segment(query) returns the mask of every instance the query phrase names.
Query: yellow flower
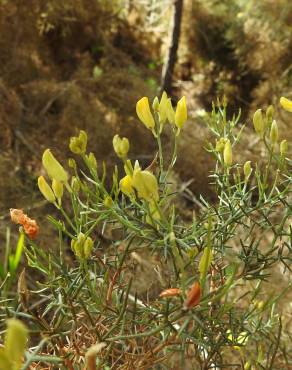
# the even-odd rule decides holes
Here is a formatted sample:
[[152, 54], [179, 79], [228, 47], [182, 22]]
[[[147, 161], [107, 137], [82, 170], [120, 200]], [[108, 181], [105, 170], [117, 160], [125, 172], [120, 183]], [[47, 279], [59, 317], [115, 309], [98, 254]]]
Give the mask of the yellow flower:
[[113, 139], [113, 147], [115, 152], [119, 158], [124, 159], [126, 158], [129, 150], [129, 140], [126, 138], [120, 138], [119, 135], [115, 135]]
[[64, 168], [63, 167], [57, 160], [53, 155], [50, 150], [51, 149], [46, 149], [43, 154], [42, 159], [42, 163], [48, 174], [48, 175], [51, 179], [55, 179], [60, 182], [65, 183], [68, 181], [68, 175]]
[[155, 200], [156, 202], [159, 198], [158, 189], [158, 183], [156, 178], [150, 171], [138, 169], [134, 171], [132, 182], [133, 186], [136, 190], [139, 198], [143, 199], [147, 201], [151, 201]]
[[155, 123], [154, 119], [150, 110], [149, 101], [147, 97], [143, 97], [137, 102], [136, 107], [136, 112], [139, 118], [148, 129], [152, 129], [155, 127]]
[[286, 111], [291, 112], [292, 112], [292, 101], [284, 97], [281, 97], [280, 99], [280, 103], [281, 105]]
[[232, 147], [230, 141], [231, 140], [227, 140], [224, 147], [223, 158], [224, 156], [224, 162], [226, 166], [230, 167], [232, 164], [233, 159], [232, 152]]
[[175, 125], [180, 129], [182, 128], [187, 119], [187, 112], [186, 99], [184, 95], [178, 102], [175, 114]]
[[54, 203], [56, 199], [53, 191], [43, 176], [40, 176], [38, 179], [38, 185], [39, 189], [47, 201]]
[[125, 177], [120, 180], [119, 187], [122, 192], [126, 195], [129, 196], [133, 195], [134, 191], [133, 186], [133, 181], [131, 176], [130, 175], [126, 175]]
[[87, 135], [85, 131], [81, 130], [78, 137], [71, 137], [70, 140], [69, 147], [72, 152], [76, 154], [85, 154], [87, 146]]
[[[231, 330], [228, 330], [227, 332], [228, 336], [227, 338], [231, 341], [242, 346], [245, 346], [247, 344], [249, 337], [247, 332], [241, 332], [237, 337], [237, 338], [232, 334]], [[238, 350], [240, 349], [240, 347], [235, 345], [234, 348]]]

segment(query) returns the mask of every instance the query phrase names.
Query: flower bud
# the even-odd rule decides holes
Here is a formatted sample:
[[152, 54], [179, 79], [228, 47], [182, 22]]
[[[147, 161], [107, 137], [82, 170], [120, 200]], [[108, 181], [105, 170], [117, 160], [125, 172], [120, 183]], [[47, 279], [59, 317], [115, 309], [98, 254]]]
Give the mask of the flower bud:
[[249, 178], [252, 171], [251, 165], [251, 161], [246, 161], [243, 168], [244, 172], [245, 182], [247, 182]]
[[178, 102], [175, 114], [175, 125], [180, 129], [182, 128], [187, 119], [187, 110], [186, 99], [184, 95]]
[[158, 189], [158, 183], [156, 178], [151, 172], [146, 170], [142, 171], [139, 169], [135, 171], [134, 170], [133, 179], [133, 186], [136, 190], [139, 198], [142, 199], [149, 201], [156, 200], [156, 202], [159, 198]]
[[111, 208], [111, 207], [113, 203], [113, 201], [111, 197], [110, 196], [106, 196], [103, 203], [106, 208]]
[[76, 170], [77, 167], [76, 162], [73, 158], [69, 158], [68, 161], [68, 166], [73, 169]]
[[284, 108], [286, 111], [291, 112], [292, 112], [292, 101], [284, 97], [281, 97], [280, 99], [280, 103], [283, 109]]
[[215, 150], [220, 153], [221, 152], [223, 152], [225, 146], [226, 140], [225, 138], [221, 138], [218, 140], [216, 140], [216, 145]]
[[51, 179], [55, 179], [60, 182], [65, 183], [68, 181], [68, 175], [64, 168], [63, 167], [57, 160], [53, 155], [50, 150], [51, 149], [46, 149], [43, 154], [42, 159], [42, 163], [48, 174], [48, 175]]
[[63, 194], [63, 192], [64, 188], [62, 183], [61, 183], [55, 179], [53, 179], [52, 184], [52, 188], [55, 195], [59, 202], [61, 201]]
[[119, 158], [124, 159], [126, 158], [129, 150], [129, 140], [126, 138], [120, 138], [119, 135], [115, 135], [113, 139], [113, 147], [115, 152]]
[[139, 118], [142, 122], [148, 129], [152, 129], [155, 127], [155, 123], [154, 119], [150, 110], [149, 101], [147, 97], [143, 97], [137, 102], [136, 107], [136, 112]]
[[269, 121], [271, 121], [273, 119], [274, 113], [274, 109], [273, 105], [269, 105], [266, 111], [266, 116]]
[[253, 118], [253, 122], [254, 128], [257, 134], [262, 138], [264, 133], [265, 127], [264, 119], [263, 118], [261, 109], [259, 109], [254, 113]]
[[159, 105], [159, 123], [163, 125], [166, 121], [167, 117], [168, 101], [167, 93], [164, 91], [161, 98]]
[[244, 370], [250, 370], [251, 366], [251, 364], [248, 360], [244, 365]]
[[232, 151], [232, 147], [230, 141], [231, 140], [227, 140], [224, 147], [223, 158], [224, 156], [224, 162], [227, 167], [230, 167], [232, 164], [233, 160]]
[[28, 331], [24, 324], [20, 320], [12, 318], [12, 319], [7, 320], [7, 329], [5, 337], [5, 352], [8, 358], [13, 364], [13, 369], [21, 369], [22, 359], [27, 345], [28, 337]]
[[87, 135], [85, 131], [81, 129], [78, 137], [71, 137], [70, 140], [69, 147], [72, 152], [76, 154], [85, 154], [87, 146]]
[[278, 130], [278, 126], [275, 120], [274, 119], [271, 126], [270, 135], [270, 142], [271, 140], [272, 144], [276, 144], [278, 140], [279, 135]]
[[78, 193], [80, 190], [80, 181], [74, 176], [72, 176], [71, 183], [71, 187], [75, 193]]
[[281, 141], [280, 146], [280, 155], [283, 157], [285, 157], [286, 153], [287, 155], [288, 149], [288, 141], [285, 139]]
[[84, 234], [81, 231], [78, 235], [77, 239], [72, 239], [71, 242], [71, 248], [75, 255], [80, 259], [84, 259], [84, 244], [86, 239]]
[[97, 168], [97, 161], [95, 156], [94, 153], [90, 152], [88, 156], [87, 156], [89, 164], [90, 164], [91, 168], [96, 170]]
[[159, 100], [157, 96], [156, 96], [153, 101], [152, 106], [152, 107], [155, 112], [158, 112], [159, 108]]
[[47, 201], [54, 203], [56, 199], [53, 191], [43, 176], [40, 176], [38, 179], [38, 185], [39, 189]]
[[83, 246], [84, 256], [85, 259], [88, 259], [91, 255], [93, 248], [94, 243], [93, 240], [89, 237], [87, 237], [85, 241]]

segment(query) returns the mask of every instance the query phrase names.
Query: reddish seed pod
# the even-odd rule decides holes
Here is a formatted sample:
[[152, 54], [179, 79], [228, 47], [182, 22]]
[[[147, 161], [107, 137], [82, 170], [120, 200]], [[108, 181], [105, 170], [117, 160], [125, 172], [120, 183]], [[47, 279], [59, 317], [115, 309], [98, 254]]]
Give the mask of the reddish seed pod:
[[181, 294], [181, 290], [178, 288], [170, 288], [165, 290], [160, 293], [159, 297], [163, 298], [179, 296]]
[[190, 289], [188, 293], [185, 301], [183, 306], [185, 310], [186, 309], [189, 309], [194, 307], [200, 302], [201, 296], [201, 287], [199, 282], [195, 282]]

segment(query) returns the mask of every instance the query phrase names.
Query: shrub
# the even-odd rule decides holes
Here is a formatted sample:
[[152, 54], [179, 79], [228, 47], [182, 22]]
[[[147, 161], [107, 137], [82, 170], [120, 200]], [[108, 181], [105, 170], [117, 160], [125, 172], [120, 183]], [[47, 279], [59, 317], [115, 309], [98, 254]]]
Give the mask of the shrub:
[[[12, 316], [24, 319], [30, 329], [34, 348], [26, 353], [26, 369], [31, 362], [69, 369], [108, 369], [159, 368], [188, 368], [207, 369], [231, 366], [247, 369], [272, 369], [287, 365], [289, 361], [286, 343], [285, 323], [277, 311], [277, 304], [290, 286], [280, 287], [273, 293], [270, 288], [276, 269], [288, 270], [292, 258], [291, 199], [291, 160], [287, 158], [287, 141], [279, 142], [279, 132], [270, 107], [265, 115], [260, 110], [255, 113], [253, 120], [255, 128], [266, 149], [267, 159], [266, 163], [234, 163], [233, 156], [244, 127], [239, 124], [240, 116], [229, 119], [225, 100], [213, 106], [212, 112], [204, 118], [215, 139], [206, 148], [215, 161], [214, 170], [209, 176], [217, 194], [217, 202], [213, 205], [201, 196], [191, 221], [183, 220], [177, 211], [180, 195], [174, 192], [170, 180], [177, 156], [177, 142], [187, 120], [186, 98], [181, 98], [175, 111], [165, 92], [160, 101], [155, 97], [152, 111], [147, 97], [138, 100], [136, 110], [139, 118], [157, 142], [158, 154], [145, 170], [139, 163], [128, 158], [130, 143], [126, 138], [114, 137], [113, 147], [123, 166], [122, 170], [116, 166], [112, 174], [108, 174], [105, 166], [98, 168], [96, 158], [87, 150], [87, 133], [81, 130], [79, 136], [71, 138], [69, 146], [77, 159], [69, 158], [70, 175], [49, 149], [44, 152], [43, 164], [48, 176], [39, 178], [39, 188], [45, 198], [59, 210], [60, 218], [48, 217], [59, 236], [59, 246], [47, 245], [45, 249], [39, 247], [36, 240], [26, 239], [25, 251], [29, 268], [29, 289], [20, 289], [17, 295], [6, 303], [1, 317]], [[169, 129], [173, 134], [172, 156], [168, 164], [164, 157], [162, 131]], [[291, 101], [282, 99], [283, 108], [290, 109]]]

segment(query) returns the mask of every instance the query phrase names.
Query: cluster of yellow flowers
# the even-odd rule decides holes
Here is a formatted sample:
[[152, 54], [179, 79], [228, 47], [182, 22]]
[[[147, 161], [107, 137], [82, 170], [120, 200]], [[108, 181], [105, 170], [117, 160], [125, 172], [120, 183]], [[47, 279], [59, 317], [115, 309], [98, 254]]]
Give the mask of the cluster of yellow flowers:
[[[271, 104], [267, 109], [264, 117], [261, 109], [258, 109], [254, 114], [253, 118], [253, 122], [254, 128], [257, 134], [262, 138], [263, 138], [268, 129], [269, 132], [269, 139], [273, 146], [278, 143], [279, 137], [279, 131], [277, 123], [273, 118], [274, 113], [274, 109]], [[280, 104], [287, 112], [292, 112], [292, 101], [284, 97], [280, 97]], [[288, 143], [286, 139], [285, 139], [280, 142], [280, 152], [281, 156], [285, 156], [288, 150]]]
[[177, 136], [180, 132], [180, 131], [187, 119], [187, 110], [186, 99], [184, 96], [178, 101], [177, 106], [175, 111], [174, 111], [171, 100], [165, 91], [162, 95], [160, 102], [157, 96], [154, 98], [152, 106], [153, 110], [158, 116], [157, 125], [150, 108], [148, 97], [144, 97], [139, 100], [136, 105], [136, 111], [139, 118], [144, 125], [153, 132], [154, 136], [157, 136], [158, 132], [161, 133], [164, 125], [166, 121], [173, 125], [177, 128]]

